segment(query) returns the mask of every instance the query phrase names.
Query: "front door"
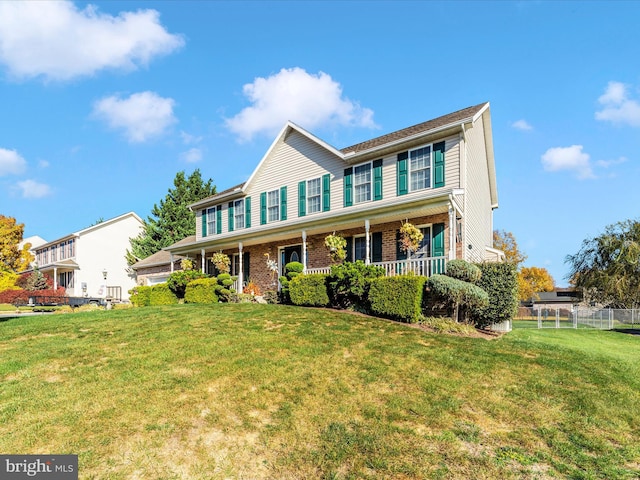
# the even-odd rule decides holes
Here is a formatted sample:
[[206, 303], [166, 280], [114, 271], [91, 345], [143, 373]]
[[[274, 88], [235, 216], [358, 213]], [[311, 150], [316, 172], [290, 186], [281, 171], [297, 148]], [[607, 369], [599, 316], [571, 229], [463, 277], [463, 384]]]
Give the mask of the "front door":
[[302, 263], [302, 245], [292, 246], [284, 247], [281, 251], [281, 264], [282, 270], [281, 274], [284, 274], [284, 266], [291, 262], [298, 262]]

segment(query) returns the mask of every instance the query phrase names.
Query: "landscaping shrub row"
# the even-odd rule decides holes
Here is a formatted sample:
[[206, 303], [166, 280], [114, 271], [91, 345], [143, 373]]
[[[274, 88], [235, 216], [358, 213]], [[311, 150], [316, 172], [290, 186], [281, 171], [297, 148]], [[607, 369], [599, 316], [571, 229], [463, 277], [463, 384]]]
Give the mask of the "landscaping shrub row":
[[518, 305], [517, 276], [515, 266], [503, 263], [471, 264], [462, 260], [449, 261], [446, 275], [434, 275], [428, 279], [417, 275], [404, 275], [385, 277], [382, 268], [355, 262], [333, 266], [329, 275], [319, 274], [297, 274], [287, 284], [287, 300], [295, 305], [354, 309], [379, 316], [406, 322], [414, 322], [433, 315], [439, 309], [455, 320], [464, 323], [470, 323], [482, 328], [493, 323], [513, 319]]

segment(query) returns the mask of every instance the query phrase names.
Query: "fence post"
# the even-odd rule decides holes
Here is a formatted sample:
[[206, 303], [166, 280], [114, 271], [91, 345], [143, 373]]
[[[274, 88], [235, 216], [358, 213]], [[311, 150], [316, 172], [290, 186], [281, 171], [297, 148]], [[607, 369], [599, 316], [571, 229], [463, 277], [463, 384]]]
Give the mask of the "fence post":
[[557, 329], [560, 328], [559, 311], [560, 310], [556, 308], [556, 327]]
[[572, 317], [573, 328], [576, 329], [577, 329], [578, 310], [580, 310], [577, 308], [576, 307], [572, 313]]
[[610, 330], [613, 328], [613, 311], [610, 307], [609, 310], [609, 324], [608, 326]]
[[542, 328], [541, 311], [539, 308], [537, 311], [538, 327], [539, 329]]

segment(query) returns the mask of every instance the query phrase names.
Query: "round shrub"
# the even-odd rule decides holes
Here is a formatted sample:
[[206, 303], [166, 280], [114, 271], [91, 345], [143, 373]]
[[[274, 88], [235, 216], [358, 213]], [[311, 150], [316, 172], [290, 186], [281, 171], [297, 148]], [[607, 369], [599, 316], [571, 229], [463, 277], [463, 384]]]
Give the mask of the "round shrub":
[[130, 290], [129, 291], [131, 304], [137, 307], [149, 306], [150, 302], [151, 286], [137, 286]]
[[446, 266], [446, 275], [459, 280], [475, 284], [479, 281], [482, 275], [481, 269], [476, 265], [461, 259], [455, 259], [448, 262]]
[[167, 283], [162, 283], [150, 287], [150, 294], [149, 305], [153, 306], [160, 305], [169, 305], [178, 303], [178, 299]]
[[443, 275], [437, 274], [431, 276], [426, 283], [426, 295], [428, 302], [433, 306], [446, 308], [449, 315], [457, 319], [461, 317], [466, 321], [469, 314], [481, 308], [486, 307], [489, 303], [489, 296], [486, 291], [476, 285]]

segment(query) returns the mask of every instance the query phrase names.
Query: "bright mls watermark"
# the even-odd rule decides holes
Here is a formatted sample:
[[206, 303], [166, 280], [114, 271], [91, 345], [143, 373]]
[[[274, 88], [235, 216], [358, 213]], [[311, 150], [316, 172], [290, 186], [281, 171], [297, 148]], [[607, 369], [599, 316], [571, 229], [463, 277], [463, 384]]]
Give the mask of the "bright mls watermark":
[[44, 480], [78, 480], [78, 455], [0, 455], [0, 479], [5, 480], [39, 479]]

